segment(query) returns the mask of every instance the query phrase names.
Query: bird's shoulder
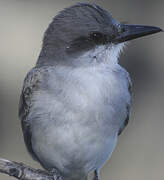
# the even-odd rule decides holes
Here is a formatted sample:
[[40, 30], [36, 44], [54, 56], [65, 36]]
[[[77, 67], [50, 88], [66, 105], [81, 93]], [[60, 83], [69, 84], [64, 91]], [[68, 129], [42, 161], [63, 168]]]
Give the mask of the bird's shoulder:
[[23, 86], [20, 99], [19, 106], [19, 115], [20, 119], [25, 119], [29, 111], [31, 104], [31, 99], [33, 95], [40, 87], [41, 82], [43, 81], [44, 76], [45, 72], [46, 74], [47, 68], [39, 68], [35, 67], [29, 71], [26, 76], [24, 80]]
[[117, 65], [117, 68], [115, 70], [116, 73], [120, 74], [120, 78], [121, 76], [126, 82], [127, 83], [128, 91], [131, 97], [132, 93], [132, 82], [129, 74], [128, 71], [121, 66], [119, 65]]

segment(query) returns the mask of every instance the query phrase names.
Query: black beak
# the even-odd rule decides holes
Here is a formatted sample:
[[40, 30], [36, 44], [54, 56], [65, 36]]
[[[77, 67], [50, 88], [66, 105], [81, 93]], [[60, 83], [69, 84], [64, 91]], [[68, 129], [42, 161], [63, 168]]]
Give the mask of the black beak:
[[127, 41], [138, 38], [144, 36], [156, 33], [163, 31], [161, 28], [157, 27], [150, 26], [136, 25], [126, 25], [122, 24], [120, 27], [120, 31], [118, 36], [117, 36], [115, 40], [119, 43]]

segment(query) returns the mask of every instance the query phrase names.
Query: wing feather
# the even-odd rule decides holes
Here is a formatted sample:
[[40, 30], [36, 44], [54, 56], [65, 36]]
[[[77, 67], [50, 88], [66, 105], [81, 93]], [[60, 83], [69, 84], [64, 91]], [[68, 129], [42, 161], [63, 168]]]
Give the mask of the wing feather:
[[[129, 122], [130, 111], [131, 101], [130, 103], [126, 105], [127, 115], [124, 121], [122, 126], [120, 128], [118, 133], [118, 137], [120, 135], [128, 124]], [[129, 76], [129, 74], [127, 74], [128, 89], [130, 95], [132, 95], [132, 84], [131, 80]]]
[[41, 77], [40, 69], [38, 68], [33, 68], [27, 75], [24, 81], [24, 83], [22, 91], [20, 98], [19, 105], [19, 117], [21, 121], [21, 123], [24, 139], [26, 146], [29, 152], [33, 158], [34, 160], [38, 160], [37, 156], [36, 155], [33, 150], [31, 140], [32, 134], [30, 124], [30, 119], [28, 119], [28, 115], [32, 106], [32, 100], [31, 100], [34, 93], [35, 92], [37, 91], [40, 85]]

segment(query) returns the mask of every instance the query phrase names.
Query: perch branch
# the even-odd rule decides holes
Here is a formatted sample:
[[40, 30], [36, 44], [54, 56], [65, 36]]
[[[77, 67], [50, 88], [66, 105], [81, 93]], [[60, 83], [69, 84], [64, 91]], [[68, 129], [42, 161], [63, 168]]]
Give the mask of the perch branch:
[[20, 163], [3, 159], [0, 158], [0, 173], [4, 173], [14, 177], [17, 179], [22, 180], [63, 180], [63, 179], [56, 170], [52, 172], [42, 171], [44, 170], [36, 169], [32, 168], [22, 163]]

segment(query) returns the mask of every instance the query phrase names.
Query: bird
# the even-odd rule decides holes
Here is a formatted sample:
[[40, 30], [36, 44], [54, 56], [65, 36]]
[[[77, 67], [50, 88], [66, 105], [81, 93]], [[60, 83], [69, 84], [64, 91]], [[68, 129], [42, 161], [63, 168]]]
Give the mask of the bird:
[[108, 11], [93, 3], [77, 3], [60, 11], [53, 19], [44, 34], [41, 51], [35, 66], [30, 70], [25, 78], [20, 98], [19, 107], [19, 117], [21, 121], [22, 129], [25, 143], [28, 151], [34, 159], [40, 163], [42, 167], [49, 171], [57, 170], [65, 180], [87, 180], [89, 172], [94, 172], [94, 180], [99, 180], [99, 171], [104, 164], [110, 157], [116, 145], [118, 137], [123, 131], [128, 124], [131, 105], [131, 90], [132, 84], [129, 74], [119, 63], [119, 56], [128, 41], [144, 36], [160, 32], [163, 30], [159, 27], [140, 25], [133, 25], [121, 23], [115, 20]]

